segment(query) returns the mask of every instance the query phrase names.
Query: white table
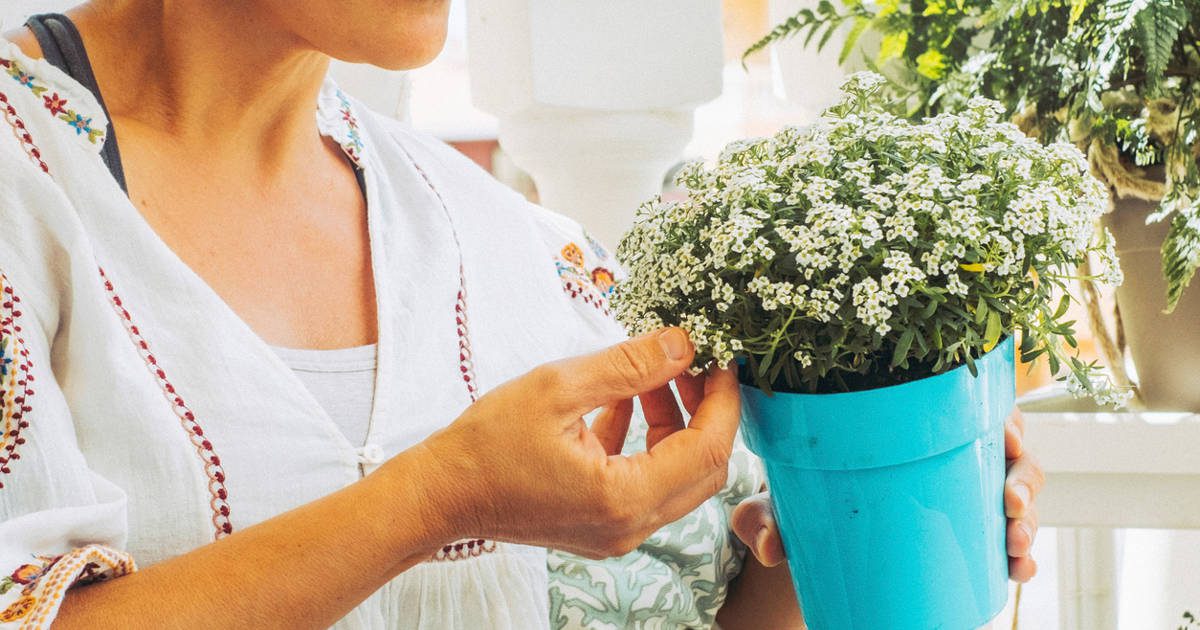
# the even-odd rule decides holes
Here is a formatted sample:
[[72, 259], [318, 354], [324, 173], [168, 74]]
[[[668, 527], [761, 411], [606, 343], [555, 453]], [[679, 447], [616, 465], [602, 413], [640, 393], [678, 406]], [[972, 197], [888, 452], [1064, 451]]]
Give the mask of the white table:
[[1053, 401], [1034, 401], [1023, 405], [1027, 422], [1026, 437], [1028, 447], [1039, 457], [1048, 481], [1038, 501], [1041, 526], [1058, 527], [1060, 622], [1061, 630], [1115, 630], [1117, 617], [1115, 528], [1200, 529], [1200, 419], [1200, 415], [1181, 413], [1110, 413], [1053, 411]]

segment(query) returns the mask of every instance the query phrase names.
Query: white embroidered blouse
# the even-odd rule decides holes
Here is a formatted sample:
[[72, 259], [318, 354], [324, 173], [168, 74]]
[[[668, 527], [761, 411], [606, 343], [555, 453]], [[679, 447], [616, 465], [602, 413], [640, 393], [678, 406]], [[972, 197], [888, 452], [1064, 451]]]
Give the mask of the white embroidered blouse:
[[[487, 389], [546, 361], [597, 349], [625, 336], [608, 314], [607, 299], [618, 270], [606, 252], [565, 217], [532, 206], [445, 145], [359, 107], [329, 83], [317, 103], [318, 126], [365, 170], [371, 253], [378, 306], [378, 365], [366, 447], [350, 443], [294, 373], [230, 308], [159, 239], [115, 183], [99, 157], [107, 122], [90, 92], [46, 62], [26, 58], [12, 43], [0, 42], [0, 336], [0, 628], [48, 627], [67, 589], [82, 581], [113, 578], [172, 557], [337, 490], [449, 423]], [[727, 525], [730, 508], [762, 484], [756, 465], [739, 449], [725, 491], [627, 556], [599, 563], [539, 548], [477, 540], [454, 543], [377, 591], [337, 625], [341, 628], [668, 628], [709, 626], [742, 559]]]

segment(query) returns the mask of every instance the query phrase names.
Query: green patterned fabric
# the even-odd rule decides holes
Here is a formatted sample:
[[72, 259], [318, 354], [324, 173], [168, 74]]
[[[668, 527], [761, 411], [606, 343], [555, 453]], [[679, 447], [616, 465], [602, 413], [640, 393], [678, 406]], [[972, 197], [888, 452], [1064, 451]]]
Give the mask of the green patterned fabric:
[[[745, 447], [739, 436], [731, 461], [729, 478], [723, 490], [684, 518], [659, 530], [634, 551], [624, 556], [599, 561], [551, 550], [548, 555], [550, 611], [551, 627], [560, 630], [582, 629], [595, 630], [710, 628], [725, 598], [729, 582], [741, 571], [746, 550], [730, 529], [730, 515], [737, 504], [761, 488], [765, 479], [760, 463]], [[639, 451], [647, 428], [642, 420], [631, 427], [625, 450], [630, 452]]]

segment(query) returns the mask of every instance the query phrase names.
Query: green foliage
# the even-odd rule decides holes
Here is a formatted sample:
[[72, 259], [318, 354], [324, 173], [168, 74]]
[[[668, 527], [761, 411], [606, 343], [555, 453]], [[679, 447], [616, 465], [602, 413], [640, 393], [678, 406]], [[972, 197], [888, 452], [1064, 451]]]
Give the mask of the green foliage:
[[678, 175], [686, 198], [645, 203], [616, 253], [629, 275], [617, 288], [613, 302], [618, 317], [634, 335], [671, 325], [688, 329], [696, 348], [696, 368], [743, 362], [743, 379], [767, 391], [856, 391], [919, 379], [974, 362], [1008, 336], [1020, 335], [1022, 361], [1046, 358], [1054, 375], [1103, 402], [1120, 403], [1127, 395], [1113, 389], [1094, 364], [1079, 360], [1073, 322], [1068, 319], [1069, 292], [1081, 262], [1090, 254], [1098, 259], [1096, 283], [1115, 285], [1121, 281], [1110, 239], [1094, 225], [1107, 203], [1105, 187], [1088, 174], [1085, 157], [1069, 143], [1040, 144], [1001, 118], [1002, 108], [987, 99], [973, 99], [963, 111], [914, 122], [894, 114], [892, 101], [882, 94], [883, 77], [859, 72], [844, 85], [845, 97], [808, 129], [786, 128], [774, 136], [730, 144], [713, 166], [692, 162]]
[[[1153, 220], [1171, 220], [1171, 228], [1162, 248], [1164, 274], [1168, 286], [1166, 309], [1172, 311], [1200, 264], [1200, 170], [1195, 167], [1200, 144], [1200, 0], [888, 0], [869, 5], [857, 0], [842, 0], [843, 10], [831, 5], [804, 17], [803, 28], [831, 39], [827, 29], [843, 29], [850, 18], [881, 34], [882, 42], [874, 61], [886, 69], [893, 93], [907, 100], [909, 116], [918, 117], [959, 109], [973, 94], [999, 101], [1024, 130], [1044, 141], [1068, 140], [1087, 150], [1094, 144], [1117, 147], [1124, 166], [1162, 166], [1167, 191]], [[787, 35], [783, 24], [781, 35], [765, 38], [749, 54]], [[1110, 182], [1121, 192], [1123, 182]]]
[[815, 41], [818, 48], [823, 48], [844, 23], [849, 21], [853, 24], [840, 58], [840, 62], [845, 62], [857, 37], [870, 25], [867, 18], [871, 15], [857, 2], [848, 3], [851, 11], [841, 14], [830, 0], [821, 0], [815, 9], [803, 9], [776, 27], [767, 35], [750, 46], [743, 54], [743, 60], [776, 42], [800, 35], [804, 35], [804, 43], [807, 47]]
[[1200, 618], [1190, 612], [1184, 612], [1182, 616], [1184, 623], [1177, 628], [1177, 630], [1200, 630]]

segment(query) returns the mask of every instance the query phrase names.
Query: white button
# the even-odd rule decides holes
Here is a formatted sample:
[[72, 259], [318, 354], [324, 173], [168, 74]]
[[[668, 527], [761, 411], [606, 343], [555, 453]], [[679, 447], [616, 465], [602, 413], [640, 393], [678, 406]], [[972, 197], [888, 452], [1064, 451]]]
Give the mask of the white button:
[[378, 444], [367, 444], [356, 450], [359, 463], [373, 465], [381, 464], [385, 459], [383, 450]]

